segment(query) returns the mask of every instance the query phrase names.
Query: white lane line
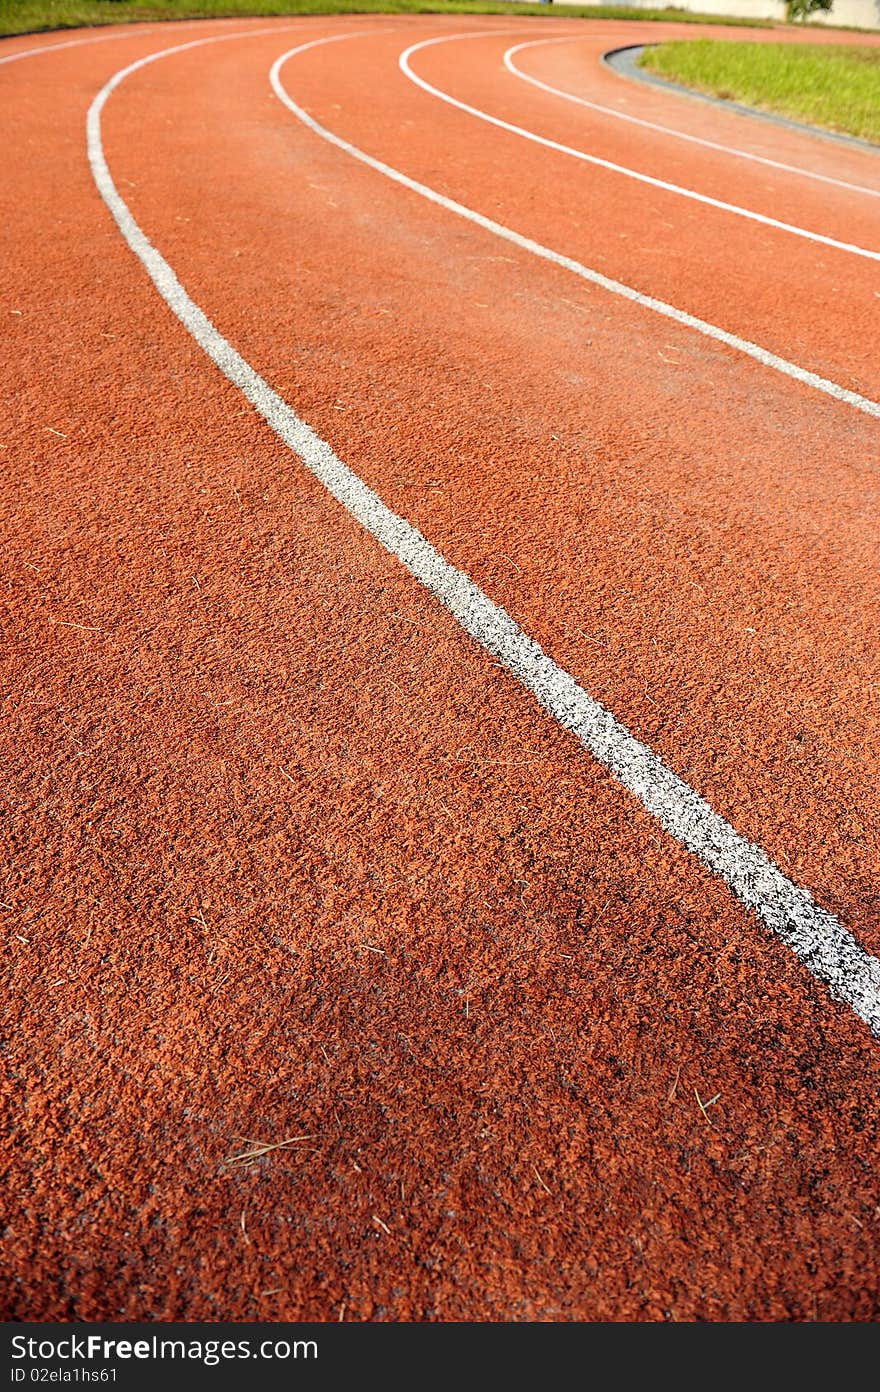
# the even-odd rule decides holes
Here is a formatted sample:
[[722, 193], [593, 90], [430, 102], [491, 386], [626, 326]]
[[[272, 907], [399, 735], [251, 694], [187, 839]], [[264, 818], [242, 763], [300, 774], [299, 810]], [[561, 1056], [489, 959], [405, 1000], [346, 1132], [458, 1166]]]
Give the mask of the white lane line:
[[404, 74], [421, 89], [440, 100], [476, 118], [536, 144], [636, 181], [713, 208], [843, 252], [880, 262], [880, 252], [842, 241], [700, 193], [694, 190], [657, 178], [553, 140], [485, 112], [446, 93], [415, 73], [410, 65], [412, 55], [427, 48], [445, 43], [487, 36], [490, 31], [482, 31], [477, 34], [457, 34], [424, 40], [410, 46], [400, 55], [399, 65]]
[[[130, 73], [193, 44], [178, 46], [139, 60], [116, 73], [94, 99], [87, 116], [88, 154], [96, 185], [129, 247], [142, 263], [160, 295], [220, 371], [235, 385], [291, 451], [347, 510], [438, 599], [477, 643], [503, 664], [553, 718], [568, 731], [681, 843], [727, 884], [735, 896], [796, 954], [805, 966], [880, 1037], [880, 961], [868, 954], [835, 917], [814, 903], [807, 892], [787, 879], [760, 848], [744, 838], [552, 659], [461, 570], [450, 564], [417, 529], [390, 509], [285, 402], [220, 333], [182, 286], [170, 265], [150, 243], [115, 186], [102, 148], [101, 115], [108, 97]], [[347, 36], [339, 35], [302, 44], [282, 56], [273, 67], [273, 80], [288, 57]]]
[[156, 25], [133, 30], [125, 28], [115, 32], [79, 38], [18, 51], [12, 54], [0, 57], [0, 65], [11, 63], [19, 60], [48, 54], [65, 49], [108, 41], [113, 39], [118, 40], [130, 39], [155, 34], [158, 29], [166, 27]]
[[513, 62], [514, 56], [526, 50], [572, 41], [570, 36], [528, 41], [509, 48], [503, 55], [504, 66], [516, 77], [552, 95], [620, 120], [735, 157], [759, 163], [772, 168], [839, 187], [846, 190], [874, 197], [880, 197], [880, 190], [860, 185], [714, 141], [654, 122], [557, 88], [525, 72]]
[[[12, 54], [0, 57], [0, 65], [12, 63], [22, 59], [40, 56], [61, 50], [113, 40], [133, 39], [168, 31], [167, 23], [134, 29], [119, 26], [114, 32], [88, 36], [18, 51]], [[287, 32], [298, 26], [286, 24], [253, 31], [254, 35], [275, 32]], [[251, 36], [250, 31], [244, 30], [233, 33], [211, 36], [218, 38], [246, 38]], [[184, 27], [188, 21], [176, 21], [175, 28]], [[202, 28], [203, 21], [190, 21], [197, 24]], [[16, 36], [5, 36], [10, 40]], [[218, 18], [215, 23], [222, 21]]]
[[19, 60], [74, 47], [102, 42], [111, 39], [120, 39], [154, 32], [154, 28], [147, 30], [138, 30], [137, 34], [127, 31], [119, 33], [105, 34], [55, 43], [18, 51], [10, 55], [0, 56], [0, 65], [15, 62]]
[[[18, 51], [0, 58], [0, 65], [55, 52], [59, 50], [113, 40], [133, 39], [168, 31], [168, 24], [164, 23], [130, 30], [127, 26], [114, 27], [114, 32], [79, 38]], [[285, 33], [302, 26], [288, 23], [252, 30], [246, 29], [211, 36], [210, 41], [261, 36], [273, 33]], [[219, 17], [214, 20], [171, 21], [176, 29], [197, 25], [200, 31], [206, 23], [229, 23], [246, 16], [229, 16], [225, 21]], [[200, 39], [199, 44], [210, 40]], [[10, 40], [16, 36], [5, 36]]]
[[431, 202], [508, 242], [583, 279], [752, 358], [761, 364], [873, 417], [880, 418], [880, 404], [795, 364], [753, 343], [611, 278], [541, 244], [453, 200], [384, 163], [322, 126], [290, 97], [280, 80], [280, 68], [291, 54], [284, 54], [273, 67], [270, 79], [277, 95], [293, 114], [317, 135], [381, 174]]

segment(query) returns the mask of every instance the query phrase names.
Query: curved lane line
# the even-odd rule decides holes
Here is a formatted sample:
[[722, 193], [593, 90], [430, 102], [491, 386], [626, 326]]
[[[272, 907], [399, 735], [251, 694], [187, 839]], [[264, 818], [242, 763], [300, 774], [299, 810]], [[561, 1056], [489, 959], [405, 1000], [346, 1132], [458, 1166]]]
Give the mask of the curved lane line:
[[730, 146], [675, 129], [619, 110], [555, 87], [523, 71], [513, 61], [514, 56], [526, 50], [564, 42], [571, 42], [570, 37], [528, 41], [509, 48], [503, 55], [504, 66], [516, 77], [552, 95], [617, 119], [710, 149], [734, 157], [756, 162], [775, 169], [839, 187], [846, 190], [873, 197], [880, 197], [880, 190], [856, 184]]
[[872, 417], [880, 418], [880, 403], [859, 394], [710, 323], [611, 278], [539, 243], [481, 214], [421, 183], [372, 156], [320, 124], [289, 96], [278, 78], [279, 64], [272, 68], [272, 84], [280, 100], [314, 133], [364, 164], [413, 192], [502, 239], [587, 281], [752, 358], [763, 365], [827, 395]]
[[487, 36], [492, 31], [482, 31], [477, 34], [459, 34], [424, 40], [410, 46], [400, 56], [399, 65], [404, 74], [420, 88], [442, 101], [496, 127], [544, 147], [670, 193], [845, 253], [880, 262], [880, 252], [842, 241], [700, 193], [637, 171], [556, 141], [492, 115], [454, 97], [431, 84], [414, 72], [410, 65], [411, 56], [424, 49], [444, 43]]
[[[133, 29], [124, 26], [114, 26], [114, 32], [88, 36], [56, 43], [42, 45], [0, 57], [0, 65], [12, 63], [21, 59], [35, 57], [61, 50], [108, 41], [114, 39], [119, 41], [157, 34], [167, 27], [163, 24]], [[9, 35], [4, 37], [9, 40], [19, 36]], [[188, 21], [179, 21], [182, 25]], [[286, 28], [290, 26], [279, 26], [279, 28]]]
[[[128, 76], [160, 58], [197, 45], [198, 41], [145, 57], [117, 72], [95, 97], [87, 116], [88, 155], [96, 185], [128, 246], [139, 259], [162, 298], [218, 369], [238, 388], [276, 434], [349, 513], [432, 593], [476, 642], [498, 661], [655, 817], [666, 830], [726, 883], [734, 895], [788, 946], [837, 1000], [847, 1004], [880, 1038], [880, 962], [865, 951], [841, 923], [783, 875], [760, 848], [741, 836], [677, 775], [598, 703], [462, 571], [449, 563], [413, 525], [391, 510], [333, 451], [235, 350], [187, 293], [171, 267], [147, 239], [115, 185], [103, 151], [101, 117], [109, 96]], [[353, 35], [339, 35], [299, 45], [281, 56], [271, 69], [275, 91], [282, 91], [278, 74], [289, 57]]]
[[[98, 35], [49, 44], [18, 51], [9, 55], [0, 56], [0, 65], [12, 63], [19, 60], [53, 52], [115, 39], [133, 38], [142, 35], [147, 35], [155, 32], [156, 25], [148, 29], [141, 29], [134, 32], [127, 30], [116, 33]], [[6, 36], [10, 38], [15, 36]]]
[[[31, 48], [0, 57], [0, 65], [11, 63], [22, 59], [40, 56], [61, 50], [113, 40], [125, 40], [167, 32], [168, 23], [161, 23], [132, 29], [125, 25], [113, 26], [113, 32], [99, 34]], [[302, 26], [291, 24], [279, 24], [270, 28], [266, 27], [251, 31], [247, 29], [210, 36], [211, 40], [242, 38], [269, 34], [273, 32], [283, 33]], [[204, 24], [226, 22], [247, 21], [246, 15], [224, 17], [219, 16], [206, 20]], [[203, 21], [195, 19], [172, 21], [178, 27], [197, 24], [202, 27]], [[24, 36], [8, 35], [3, 38], [8, 41]], [[205, 39], [198, 42], [209, 42]]]

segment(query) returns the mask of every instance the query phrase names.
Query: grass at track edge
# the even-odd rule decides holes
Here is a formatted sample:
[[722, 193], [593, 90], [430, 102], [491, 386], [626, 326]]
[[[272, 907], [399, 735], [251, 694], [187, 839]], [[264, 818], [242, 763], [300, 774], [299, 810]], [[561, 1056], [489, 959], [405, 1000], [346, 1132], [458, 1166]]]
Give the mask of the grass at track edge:
[[647, 48], [639, 58], [641, 68], [710, 96], [741, 102], [751, 107], [880, 144], [880, 46], [836, 45], [783, 45], [703, 39], [668, 42]]

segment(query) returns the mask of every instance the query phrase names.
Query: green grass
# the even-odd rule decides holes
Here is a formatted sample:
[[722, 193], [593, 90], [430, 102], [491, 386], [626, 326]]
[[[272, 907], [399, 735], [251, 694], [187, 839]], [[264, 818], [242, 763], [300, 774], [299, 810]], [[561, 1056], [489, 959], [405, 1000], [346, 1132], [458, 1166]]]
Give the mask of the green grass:
[[863, 46], [763, 44], [765, 43], [702, 40], [669, 42], [645, 49], [640, 65], [659, 75], [677, 81], [697, 90], [880, 143], [880, 48]]
[[[506, 3], [495, 0], [200, 0], [103, 0], [0, 0], [0, 36], [52, 29], [111, 23], [234, 16], [267, 16], [338, 13], [444, 13], [505, 14], [652, 20], [673, 20], [680, 22], [729, 23], [724, 17], [693, 14], [674, 9], [640, 10], [598, 5], [584, 6]], [[738, 24], [768, 27], [764, 22], [738, 20]]]

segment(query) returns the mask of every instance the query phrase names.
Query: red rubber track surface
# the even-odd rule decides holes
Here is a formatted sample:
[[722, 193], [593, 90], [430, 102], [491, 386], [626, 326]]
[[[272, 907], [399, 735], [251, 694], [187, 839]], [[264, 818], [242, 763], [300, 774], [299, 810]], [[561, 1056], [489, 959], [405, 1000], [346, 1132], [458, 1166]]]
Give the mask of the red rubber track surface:
[[[326, 127], [399, 170], [523, 234], [868, 396], [878, 397], [879, 265], [625, 179], [530, 143], [439, 102], [403, 77], [397, 55], [422, 37], [475, 34], [413, 55], [414, 70], [458, 99], [560, 142], [823, 234], [880, 250], [880, 200], [762, 167], [601, 116], [518, 81], [500, 63], [506, 47], [530, 38], [572, 36], [517, 60], [542, 81], [680, 129], [879, 189], [880, 158], [636, 86], [599, 66], [600, 52], [694, 26], [394, 18], [163, 26], [3, 66], [2, 520], [5, 542], [1, 910], [6, 934], [3, 1311], [7, 1318], [474, 1320], [868, 1320], [878, 1316], [880, 1052], [872, 1034], [576, 744], [312, 478], [208, 360], [156, 293], [98, 196], [86, 159], [85, 111], [113, 72], [144, 54], [215, 33], [242, 36], [164, 58], [127, 78], [104, 110], [106, 160], [134, 216], [220, 331], [342, 458], [777, 865], [879, 953], [877, 421], [530, 255], [399, 187], [309, 132], [271, 93], [267, 71], [287, 47], [355, 29], [360, 36], [291, 58], [281, 73], [289, 94]], [[292, 1137], [308, 1138], [243, 1165], [228, 1157]], [[850, 41], [851, 35], [747, 34], [767, 41]]]

